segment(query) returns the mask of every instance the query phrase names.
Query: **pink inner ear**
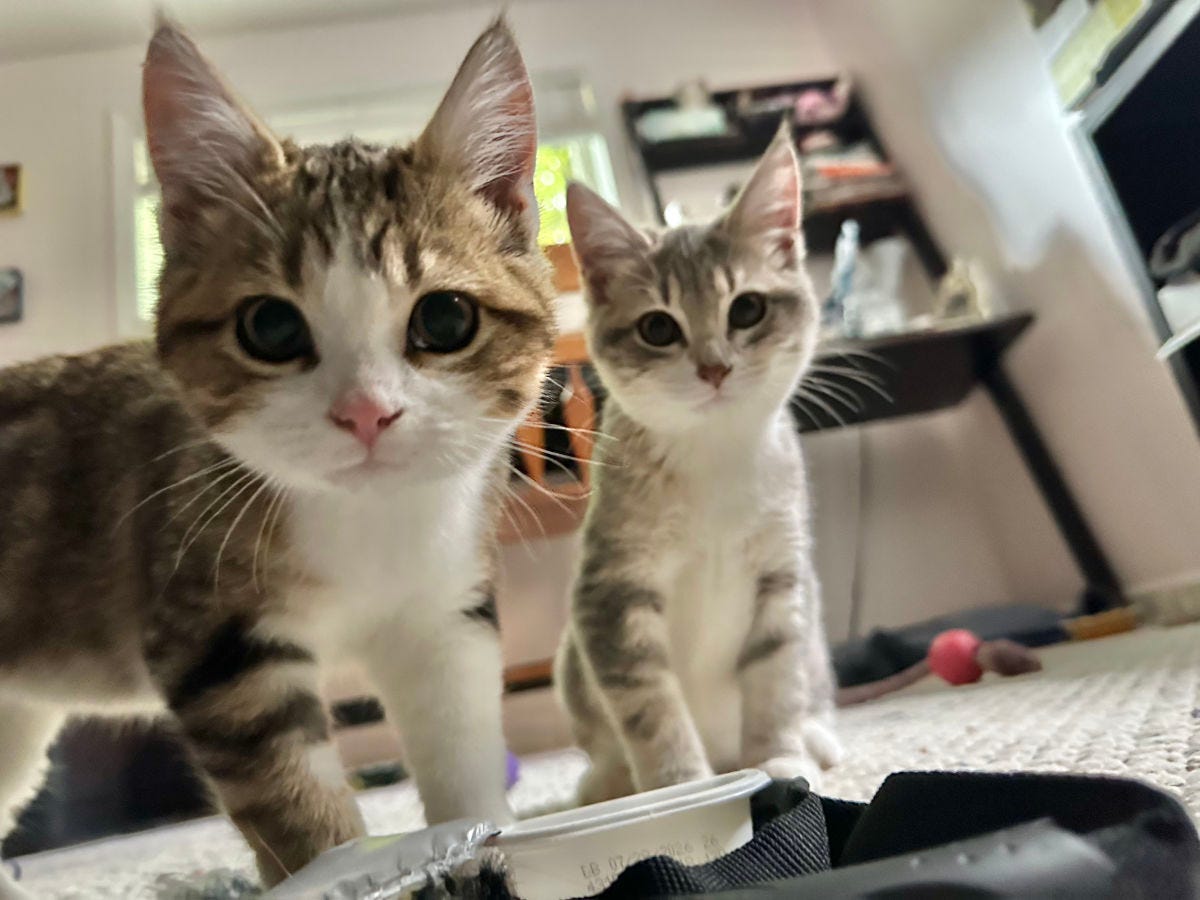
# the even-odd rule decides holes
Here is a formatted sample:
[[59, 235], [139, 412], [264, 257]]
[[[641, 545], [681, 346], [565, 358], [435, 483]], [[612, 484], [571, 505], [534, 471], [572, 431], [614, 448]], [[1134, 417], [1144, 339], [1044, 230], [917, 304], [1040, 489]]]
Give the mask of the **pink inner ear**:
[[184, 173], [184, 156], [196, 146], [195, 138], [186, 134], [186, 119], [193, 111], [188, 108], [188, 99], [200, 93], [195, 73], [181, 70], [179, 60], [160, 58], [147, 62], [143, 85], [143, 108], [146, 125], [148, 152], [163, 191], [163, 208], [161, 221], [164, 237], [168, 240], [192, 219], [191, 205], [185, 196], [188, 180]]
[[735, 206], [730, 212], [728, 221], [741, 236], [747, 239], [767, 242], [775, 250], [783, 254], [785, 267], [791, 268], [795, 261], [796, 250], [800, 237], [798, 233], [801, 215], [801, 186], [796, 162], [788, 147], [773, 146], [762, 160]]
[[144, 118], [147, 124], [147, 143], [149, 154], [157, 167], [167, 160], [165, 155], [171, 142], [180, 140], [182, 136], [176, 135], [182, 110], [177, 98], [185, 92], [188, 80], [167, 65], [156, 64], [146, 69], [143, 93]]
[[765, 227], [794, 229], [799, 226], [801, 196], [799, 180], [795, 164], [790, 154], [784, 151], [777, 151], [777, 160], [772, 160], [773, 166], [767, 184], [762, 187], [766, 195], [760, 199], [763, 206], [763, 215], [762, 222]]
[[588, 285], [592, 302], [598, 305], [602, 305], [609, 302], [607, 291], [609, 276], [605, 273], [600, 272], [590, 273], [585, 270], [582, 273]]
[[[527, 134], [520, 137], [520, 143], [510, 142], [505, 150], [514, 163], [510, 171], [502, 172], [480, 190], [481, 194], [498, 207], [521, 213], [527, 211], [533, 201], [532, 180], [536, 163], [537, 141], [536, 129], [531, 125]], [[506, 96], [500, 107], [506, 120], [518, 122], [532, 119], [533, 98], [531, 85], [527, 82]]]

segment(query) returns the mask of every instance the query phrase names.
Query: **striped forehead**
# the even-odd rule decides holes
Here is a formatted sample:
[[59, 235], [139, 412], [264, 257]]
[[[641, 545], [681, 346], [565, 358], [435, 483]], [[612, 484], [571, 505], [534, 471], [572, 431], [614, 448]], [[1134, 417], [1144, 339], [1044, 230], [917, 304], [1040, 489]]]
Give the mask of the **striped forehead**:
[[398, 204], [410, 157], [405, 151], [389, 150], [350, 139], [334, 145], [310, 147], [303, 150], [295, 183], [293, 215], [289, 217], [292, 226], [284, 247], [284, 275], [294, 288], [302, 279], [305, 252], [315, 252], [324, 265], [333, 266], [338, 253], [348, 253], [361, 269], [378, 271], [382, 264], [384, 242], [397, 220]]
[[730, 264], [730, 247], [722, 235], [707, 227], [687, 226], [665, 233], [654, 255], [654, 262], [659, 281], [658, 288], [664, 303], [669, 306], [701, 304], [730, 292], [734, 283], [734, 274]]

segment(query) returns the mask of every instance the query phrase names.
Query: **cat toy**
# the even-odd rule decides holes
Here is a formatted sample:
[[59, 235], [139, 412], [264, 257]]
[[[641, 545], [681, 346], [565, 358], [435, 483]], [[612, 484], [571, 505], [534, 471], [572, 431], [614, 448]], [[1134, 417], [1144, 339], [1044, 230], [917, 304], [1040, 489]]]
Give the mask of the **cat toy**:
[[1002, 639], [984, 641], [968, 629], [952, 629], [940, 633], [932, 642], [926, 658], [889, 677], [865, 684], [838, 689], [835, 702], [840, 707], [866, 702], [909, 686], [932, 673], [953, 685], [969, 684], [979, 680], [986, 670], [1005, 676], [1012, 676], [1038, 671], [1042, 668], [1039, 658], [1028, 648], [1012, 640]]
[[[924, 659], [893, 675], [873, 682], [838, 689], [836, 696], [838, 706], [847, 706], [869, 701], [904, 688], [933, 673], [954, 686], [977, 682], [985, 672], [994, 672], [1002, 676], [1013, 676], [1039, 671], [1043, 667], [1030, 647], [1009, 639], [983, 640], [969, 630], [960, 628], [943, 631], [934, 638]], [[1146, 625], [1166, 627], [1200, 621], [1200, 597], [1193, 589], [1185, 587], [1173, 590], [1163, 590], [1131, 599], [1127, 605], [1094, 614], [1063, 619], [1055, 626], [1055, 632], [1045, 644], [1086, 641], [1125, 633]]]

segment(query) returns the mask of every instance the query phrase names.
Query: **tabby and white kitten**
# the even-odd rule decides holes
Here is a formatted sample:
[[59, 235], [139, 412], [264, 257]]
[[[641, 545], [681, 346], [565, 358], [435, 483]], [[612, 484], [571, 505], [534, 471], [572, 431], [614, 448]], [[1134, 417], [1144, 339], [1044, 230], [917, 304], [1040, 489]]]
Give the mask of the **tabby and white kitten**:
[[399, 728], [430, 821], [466, 816], [508, 820], [500, 707], [501, 663], [496, 630], [493, 533], [512, 431], [537, 397], [554, 338], [551, 279], [539, 249], [532, 183], [536, 138], [531, 86], [508, 27], [497, 21], [475, 43], [425, 132], [410, 146], [378, 147], [354, 141], [305, 148], [277, 138], [237, 100], [187, 37], [168, 25], [155, 33], [144, 68], [144, 104], [150, 151], [163, 193], [161, 231], [165, 249], [155, 343], [115, 346], [79, 356], [52, 358], [0, 372], [0, 686], [0, 833], [37, 784], [47, 744], [70, 713], [166, 708], [231, 818], [254, 847], [264, 881], [272, 884], [328, 848], [363, 833], [362, 821], [332, 745], [318, 689], [318, 663], [350, 658], [364, 663]]
[[840, 756], [832, 726], [833, 687], [811, 550], [805, 471], [788, 401], [813, 354], [819, 307], [802, 263], [799, 171], [789, 132], [782, 129], [728, 213], [710, 225], [681, 227], [654, 235], [640, 232], [592, 191], [572, 184], [567, 207], [573, 241], [586, 284], [590, 354], [609, 395], [604, 411], [593, 498], [585, 524], [583, 559], [573, 594], [569, 624], [557, 661], [557, 682], [577, 740], [593, 763], [581, 786], [580, 800], [587, 803], [745, 767], [759, 767], [775, 777], [815, 776]]

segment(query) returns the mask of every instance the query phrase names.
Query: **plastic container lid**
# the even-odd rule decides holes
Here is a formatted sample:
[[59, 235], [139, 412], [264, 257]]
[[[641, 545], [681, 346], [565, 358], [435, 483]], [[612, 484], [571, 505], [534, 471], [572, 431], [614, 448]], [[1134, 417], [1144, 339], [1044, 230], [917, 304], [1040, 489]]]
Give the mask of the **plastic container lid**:
[[724, 803], [753, 795], [771, 781], [762, 770], [746, 769], [701, 781], [685, 783], [519, 822], [502, 830], [495, 842], [499, 845], [516, 845], [570, 836], [574, 837], [600, 830], [614, 829], [628, 823]]

